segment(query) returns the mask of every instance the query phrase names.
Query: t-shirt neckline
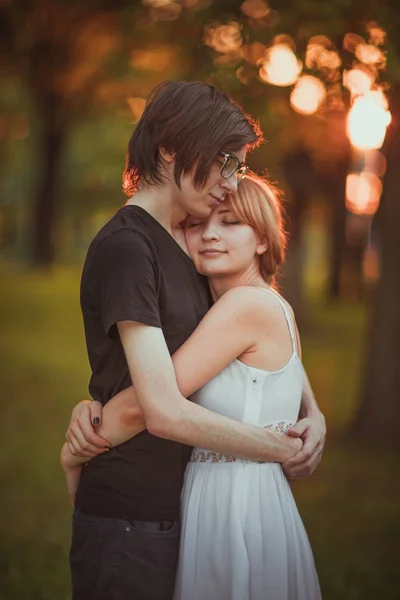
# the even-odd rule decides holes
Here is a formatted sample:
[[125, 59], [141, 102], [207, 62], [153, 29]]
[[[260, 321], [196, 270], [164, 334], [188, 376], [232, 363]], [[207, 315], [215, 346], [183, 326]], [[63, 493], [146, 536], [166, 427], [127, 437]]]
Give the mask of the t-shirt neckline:
[[148, 220], [152, 221], [172, 242], [172, 243], [176, 245], [179, 250], [186, 258], [194, 266], [193, 262], [191, 258], [182, 248], [172, 235], [165, 228], [161, 223], [150, 214], [147, 210], [142, 207], [138, 205], [132, 204], [126, 204], [121, 208], [126, 208], [138, 210], [145, 215]]

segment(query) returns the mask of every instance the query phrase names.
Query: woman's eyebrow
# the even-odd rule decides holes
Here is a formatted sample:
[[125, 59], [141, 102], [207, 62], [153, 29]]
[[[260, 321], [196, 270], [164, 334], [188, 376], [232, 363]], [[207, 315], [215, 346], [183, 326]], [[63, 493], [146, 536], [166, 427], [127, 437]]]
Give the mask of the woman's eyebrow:
[[224, 214], [233, 212], [229, 209], [225, 209], [218, 211], [217, 215], [218, 214]]

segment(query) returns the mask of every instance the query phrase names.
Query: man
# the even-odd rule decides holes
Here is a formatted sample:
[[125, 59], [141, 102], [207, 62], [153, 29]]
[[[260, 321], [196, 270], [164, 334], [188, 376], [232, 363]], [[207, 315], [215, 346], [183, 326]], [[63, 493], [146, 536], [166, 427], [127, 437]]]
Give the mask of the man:
[[[130, 199], [95, 237], [89, 249], [82, 276], [81, 299], [87, 346], [92, 372], [89, 392], [102, 405], [133, 382], [147, 429], [134, 438], [89, 462], [83, 471], [76, 496], [71, 553], [71, 568], [74, 600], [167, 600], [172, 597], [179, 544], [179, 503], [184, 471], [192, 445], [262, 461], [271, 445], [263, 429], [233, 421], [189, 402], [180, 394], [170, 356], [191, 334], [211, 305], [206, 280], [197, 274], [191, 261], [171, 234], [189, 213], [204, 219], [227, 194], [236, 191], [239, 179], [246, 173], [245, 153], [259, 143], [261, 136], [257, 125], [223, 94], [205, 83], [168, 83], [158, 86], [151, 96], [129, 142], [124, 184]], [[324, 434], [323, 420], [310, 390], [303, 396], [302, 419], [293, 433], [305, 441], [302, 453], [288, 467], [288, 475], [302, 474], [319, 461]], [[90, 419], [95, 423], [101, 415], [84, 403], [74, 414], [67, 438], [71, 452], [79, 453], [83, 444], [92, 456], [104, 441], [91, 430]]]

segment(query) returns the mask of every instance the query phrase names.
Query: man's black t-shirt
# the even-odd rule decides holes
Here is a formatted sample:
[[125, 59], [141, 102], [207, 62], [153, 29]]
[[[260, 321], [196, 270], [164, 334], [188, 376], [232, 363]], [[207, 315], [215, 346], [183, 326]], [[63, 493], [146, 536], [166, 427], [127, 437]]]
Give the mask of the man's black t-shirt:
[[[81, 282], [81, 300], [87, 347], [92, 373], [89, 388], [92, 397], [104, 404], [120, 391], [130, 386], [131, 381], [125, 356], [116, 325], [119, 321], [135, 321], [162, 329], [170, 354], [174, 353], [192, 333], [211, 305], [206, 280], [197, 273], [190, 259], [166, 230], [146, 211], [136, 205], [127, 205], [119, 210], [95, 237], [88, 251]], [[86, 513], [103, 516], [153, 521], [176, 520], [179, 514], [179, 503], [184, 471], [191, 451], [188, 446], [153, 436], [145, 430], [127, 442], [91, 460], [83, 471], [76, 498], [76, 507]]]

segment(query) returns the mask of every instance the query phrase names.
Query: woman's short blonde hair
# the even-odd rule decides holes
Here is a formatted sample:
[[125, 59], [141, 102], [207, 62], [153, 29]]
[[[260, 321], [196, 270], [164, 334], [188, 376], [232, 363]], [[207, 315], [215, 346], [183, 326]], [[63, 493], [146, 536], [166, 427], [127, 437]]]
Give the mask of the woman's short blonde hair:
[[282, 203], [280, 191], [264, 177], [260, 177], [253, 173], [249, 173], [239, 184], [237, 192], [229, 196], [232, 207], [239, 219], [253, 228], [263, 242], [266, 242], [268, 247], [265, 253], [260, 256], [260, 269], [263, 279], [270, 285], [274, 284], [277, 271], [284, 260], [287, 241], [287, 235], [284, 228]]

